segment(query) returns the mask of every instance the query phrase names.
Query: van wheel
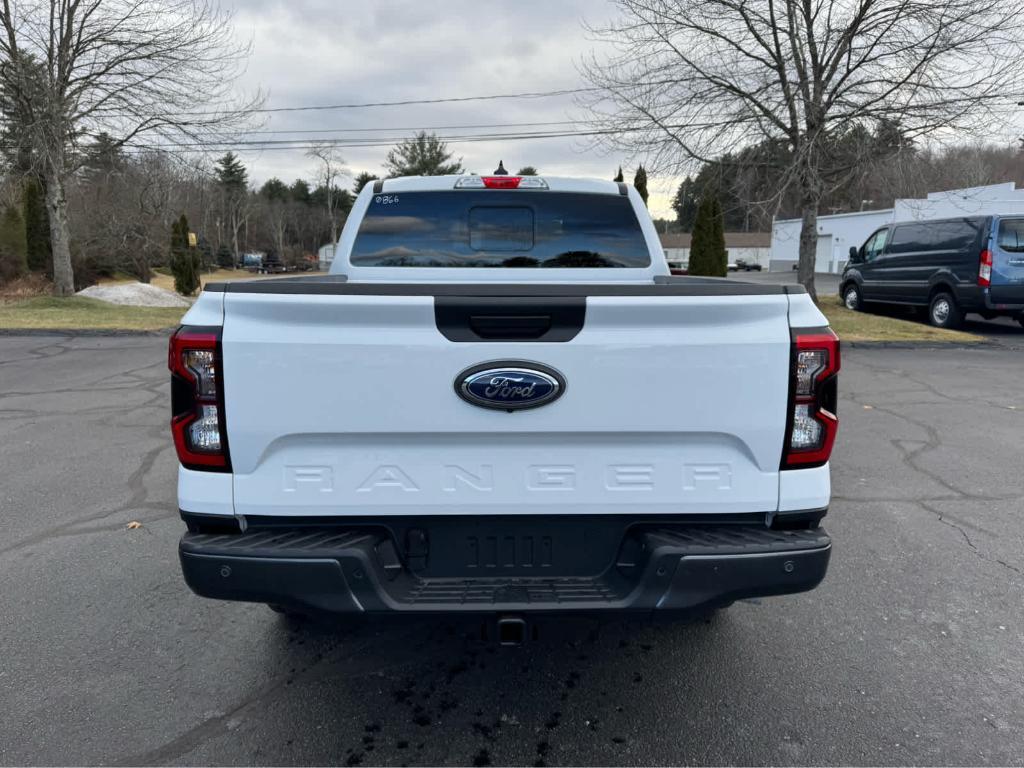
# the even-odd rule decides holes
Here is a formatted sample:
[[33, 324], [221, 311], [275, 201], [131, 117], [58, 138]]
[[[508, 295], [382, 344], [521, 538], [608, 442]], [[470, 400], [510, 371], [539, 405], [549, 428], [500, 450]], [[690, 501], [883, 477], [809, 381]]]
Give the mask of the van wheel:
[[863, 302], [861, 292], [857, 284], [851, 283], [844, 289], [843, 296], [843, 302], [845, 307], [850, 310], [859, 311], [863, 311]]
[[958, 328], [962, 324], [963, 314], [952, 295], [946, 292], [939, 292], [933, 296], [929, 305], [928, 315], [930, 324], [936, 327], [948, 329]]

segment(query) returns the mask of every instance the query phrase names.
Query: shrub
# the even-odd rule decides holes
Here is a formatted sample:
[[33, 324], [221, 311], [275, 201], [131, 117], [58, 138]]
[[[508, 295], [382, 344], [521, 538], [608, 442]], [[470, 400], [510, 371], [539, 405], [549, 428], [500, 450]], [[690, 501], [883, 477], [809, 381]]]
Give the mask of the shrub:
[[174, 279], [175, 291], [182, 295], [191, 296], [200, 288], [200, 278], [201, 260], [198, 249], [189, 246], [188, 242], [189, 228], [187, 217], [183, 214], [177, 221], [172, 224], [171, 243], [171, 255], [170, 266]]

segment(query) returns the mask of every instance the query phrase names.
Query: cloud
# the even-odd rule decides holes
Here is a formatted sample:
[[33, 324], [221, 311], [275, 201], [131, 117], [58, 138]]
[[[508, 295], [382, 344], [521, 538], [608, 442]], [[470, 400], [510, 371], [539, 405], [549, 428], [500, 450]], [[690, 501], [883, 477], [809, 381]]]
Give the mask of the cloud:
[[[339, 3], [334, 0], [234, 0], [236, 33], [253, 38], [253, 55], [240, 86], [248, 92], [262, 87], [269, 95], [266, 107], [277, 107], [437, 98], [578, 88], [585, 85], [578, 76], [575, 63], [592, 49], [581, 20], [601, 22], [615, 11], [606, 0], [495, 0], [384, 1], [368, 3]], [[394, 138], [410, 135], [419, 127], [570, 121], [580, 116], [571, 96], [325, 111], [272, 113], [262, 129], [273, 131], [328, 129], [388, 128], [380, 133], [322, 135]], [[542, 174], [611, 177], [620, 163], [626, 165], [630, 158], [604, 155], [579, 137], [517, 141], [449, 142], [468, 170], [490, 173], [501, 159], [511, 171], [526, 165], [537, 166]], [[301, 149], [242, 151], [252, 179], [259, 183], [274, 175], [288, 182], [298, 177], [313, 179], [315, 164]], [[380, 174], [388, 146], [343, 149], [348, 168]], [[676, 180], [651, 178], [652, 212], [666, 216]], [[309, 138], [312, 134], [259, 134], [249, 138]], [[438, 129], [439, 134], [487, 132], [503, 129]]]

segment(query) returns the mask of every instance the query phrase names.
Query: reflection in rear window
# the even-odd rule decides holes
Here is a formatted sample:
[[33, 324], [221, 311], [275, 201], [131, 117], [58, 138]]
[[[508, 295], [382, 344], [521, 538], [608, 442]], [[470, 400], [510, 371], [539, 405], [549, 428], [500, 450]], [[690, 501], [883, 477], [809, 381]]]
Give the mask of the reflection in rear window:
[[627, 197], [618, 195], [563, 193], [547, 191], [455, 190], [440, 192], [413, 192], [374, 196], [359, 229], [351, 252], [351, 264], [363, 267], [609, 267], [649, 267], [651, 258], [636, 216]]
[[1010, 252], [1024, 252], [1024, 219], [1005, 219], [1000, 221], [998, 237], [998, 245], [1002, 250]]

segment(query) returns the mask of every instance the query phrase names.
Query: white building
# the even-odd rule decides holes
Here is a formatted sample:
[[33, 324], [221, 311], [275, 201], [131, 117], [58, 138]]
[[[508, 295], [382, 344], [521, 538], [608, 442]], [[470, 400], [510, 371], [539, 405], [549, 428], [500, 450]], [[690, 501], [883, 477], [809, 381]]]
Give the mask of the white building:
[[336, 245], [333, 243], [329, 243], [321, 246], [318, 250], [318, 267], [320, 271], [327, 271], [329, 270], [334, 258]]
[[[770, 256], [771, 234], [764, 232], [726, 232], [724, 235], [728, 261], [733, 263], [738, 259], [751, 263], [760, 264], [764, 269], [768, 269]], [[658, 234], [666, 259], [672, 268], [685, 268], [689, 261], [691, 234], [687, 233]]]
[[[931, 193], [924, 199], [897, 199], [892, 209], [846, 213], [819, 217], [815, 272], [841, 272], [849, 257], [849, 247], [858, 247], [878, 228], [888, 223], [940, 219], [962, 216], [1024, 213], [1024, 190], [1017, 190], [1013, 181], [1001, 184]], [[800, 218], [774, 221], [771, 242], [770, 268], [774, 270], [789, 269], [797, 262], [801, 224]]]

